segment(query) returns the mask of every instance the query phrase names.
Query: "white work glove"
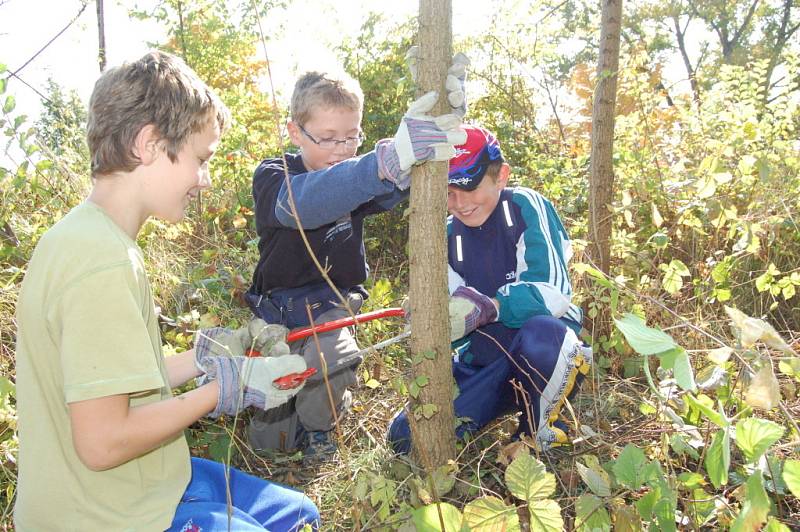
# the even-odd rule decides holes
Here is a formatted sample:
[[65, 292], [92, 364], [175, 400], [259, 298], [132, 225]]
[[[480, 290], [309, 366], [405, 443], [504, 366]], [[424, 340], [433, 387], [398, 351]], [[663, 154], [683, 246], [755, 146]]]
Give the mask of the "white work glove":
[[431, 91], [412, 103], [402, 120], [394, 138], [381, 140], [376, 144], [375, 149], [378, 165], [378, 172], [381, 179], [389, 180], [402, 190], [410, 185], [410, 170], [413, 165], [426, 161], [448, 161], [455, 156], [455, 145], [466, 143], [466, 132], [460, 129], [461, 120], [456, 114], [448, 114], [435, 117], [428, 115], [438, 99], [438, 92]]
[[234, 415], [251, 405], [264, 410], [269, 410], [285, 403], [304, 387], [304, 382], [292, 389], [279, 389], [272, 383], [276, 379], [294, 373], [301, 373], [307, 369], [306, 363], [300, 355], [284, 355], [273, 357], [207, 356], [203, 361], [204, 375], [197, 380], [199, 386], [214, 380], [218, 381], [219, 393], [216, 408], [207, 416], [216, 418], [223, 414]]
[[496, 321], [498, 317], [498, 308], [491, 298], [470, 287], [460, 286], [454, 292], [450, 298], [448, 307], [451, 330], [451, 341], [458, 340], [480, 327]]
[[[465, 84], [466, 80], [467, 68], [470, 64], [469, 58], [463, 53], [459, 52], [453, 56], [451, 66], [449, 67], [445, 83], [445, 87], [447, 92], [447, 99], [453, 113], [463, 119], [466, 113], [466, 89]], [[415, 84], [417, 83], [417, 78], [419, 55], [419, 46], [414, 45], [410, 48], [405, 57], [408, 68]]]
[[230, 357], [245, 356], [249, 350], [260, 352], [264, 356], [279, 356], [289, 354], [289, 348], [285, 341], [289, 330], [283, 326], [276, 324], [268, 324], [262, 320], [257, 318], [250, 321], [247, 326], [235, 330], [219, 327], [196, 331], [194, 345], [196, 366], [203, 372], [203, 360], [210, 356], [225, 356]]

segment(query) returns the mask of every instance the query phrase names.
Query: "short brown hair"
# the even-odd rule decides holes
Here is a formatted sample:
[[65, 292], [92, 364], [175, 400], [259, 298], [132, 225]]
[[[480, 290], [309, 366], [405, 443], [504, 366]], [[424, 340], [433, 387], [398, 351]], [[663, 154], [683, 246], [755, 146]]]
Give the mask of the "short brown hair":
[[334, 77], [322, 72], [311, 71], [304, 74], [296, 81], [291, 99], [291, 119], [301, 125], [306, 123], [310, 119], [313, 108], [319, 106], [331, 108], [342, 107], [361, 113], [363, 106], [363, 93], [357, 81], [345, 74]]
[[148, 125], [153, 125], [164, 142], [167, 155], [174, 163], [178, 153], [190, 135], [201, 131], [215, 118], [222, 132], [230, 121], [229, 110], [208, 86], [179, 58], [164, 52], [151, 51], [137, 61], [109, 69], [96, 81], [89, 105], [87, 137], [91, 158], [91, 175], [104, 175], [119, 171], [132, 171], [141, 162], [131, 149], [139, 130]]

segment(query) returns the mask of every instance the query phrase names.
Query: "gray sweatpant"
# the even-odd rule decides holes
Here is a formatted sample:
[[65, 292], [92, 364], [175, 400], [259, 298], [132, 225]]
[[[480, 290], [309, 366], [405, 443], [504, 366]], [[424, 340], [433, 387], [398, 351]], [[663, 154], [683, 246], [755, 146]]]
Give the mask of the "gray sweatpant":
[[[308, 379], [303, 389], [290, 401], [280, 407], [266, 411], [258, 411], [252, 416], [248, 432], [250, 445], [255, 449], [273, 449], [289, 451], [298, 447], [301, 442], [296, 441], [300, 426], [307, 431], [328, 431], [334, 427], [334, 418], [331, 408], [331, 402], [324, 379], [321, 359], [314, 336], [290, 344], [291, 352], [302, 355], [308, 367], [316, 367], [317, 373]], [[327, 364], [328, 381], [336, 410], [340, 412], [347, 388], [357, 383], [355, 369], [363, 359], [357, 356], [359, 348], [350, 328], [341, 328], [318, 335], [319, 345]], [[346, 309], [339, 307], [325, 312], [315, 320], [316, 324], [351, 316]], [[362, 301], [360, 297], [351, 295], [348, 301], [354, 315], [359, 312]]]

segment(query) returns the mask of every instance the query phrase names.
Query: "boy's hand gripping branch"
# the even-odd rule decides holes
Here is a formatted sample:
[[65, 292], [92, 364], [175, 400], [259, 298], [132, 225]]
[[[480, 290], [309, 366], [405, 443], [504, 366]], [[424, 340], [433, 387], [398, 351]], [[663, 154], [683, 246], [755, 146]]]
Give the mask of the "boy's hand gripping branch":
[[379, 176], [396, 184], [399, 189], [409, 188], [410, 180], [410, 170], [413, 165], [426, 161], [449, 161], [455, 154], [454, 146], [466, 142], [466, 133], [460, 129], [461, 119], [455, 114], [442, 115], [435, 117], [428, 115], [438, 99], [438, 92], [431, 91], [412, 103], [402, 120], [394, 138], [381, 140], [376, 144], [375, 151], [377, 158]]
[[[447, 99], [453, 113], [463, 119], [466, 113], [466, 90], [465, 85], [467, 68], [470, 64], [469, 58], [463, 53], [459, 52], [453, 56], [452, 63], [448, 70], [445, 85], [447, 92]], [[405, 59], [413, 81], [417, 83], [417, 76], [419, 56], [419, 46], [414, 45], [407, 52]]]
[[497, 320], [498, 314], [498, 309], [492, 299], [472, 288], [460, 285], [453, 293], [449, 301], [449, 316], [451, 328], [451, 342], [465, 336], [480, 327]]

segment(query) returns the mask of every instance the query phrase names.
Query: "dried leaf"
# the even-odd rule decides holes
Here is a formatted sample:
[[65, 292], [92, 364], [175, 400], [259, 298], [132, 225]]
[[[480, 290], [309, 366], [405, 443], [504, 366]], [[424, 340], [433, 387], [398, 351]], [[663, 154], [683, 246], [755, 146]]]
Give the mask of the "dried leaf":
[[745, 397], [746, 403], [753, 407], [769, 410], [777, 406], [780, 400], [780, 388], [770, 363], [765, 363], [757, 372], [746, 392]]

